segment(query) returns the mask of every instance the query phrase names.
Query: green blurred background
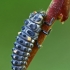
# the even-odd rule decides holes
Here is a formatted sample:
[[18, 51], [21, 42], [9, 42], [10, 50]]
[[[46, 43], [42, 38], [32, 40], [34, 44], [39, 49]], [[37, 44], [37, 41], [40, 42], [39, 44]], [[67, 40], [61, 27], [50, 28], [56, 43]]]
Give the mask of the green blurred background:
[[[28, 19], [29, 14], [34, 11], [45, 10], [47, 9], [49, 4], [50, 4], [51, 0], [0, 0], [0, 70], [11, 70], [11, 65], [10, 60], [11, 62], [11, 56], [10, 56], [12, 52], [11, 49], [13, 48], [13, 44], [15, 40], [15, 38], [17, 35], [18, 31], [20, 31], [22, 24], [23, 26], [23, 22], [27, 17]], [[70, 70], [70, 30], [69, 32], [70, 28], [70, 17], [65, 23], [63, 26], [59, 21], [56, 21], [52, 28], [52, 32], [49, 35], [45, 40], [42, 45], [43, 47], [40, 49], [39, 50], [36, 55], [35, 57], [28, 68], [28, 70]]]

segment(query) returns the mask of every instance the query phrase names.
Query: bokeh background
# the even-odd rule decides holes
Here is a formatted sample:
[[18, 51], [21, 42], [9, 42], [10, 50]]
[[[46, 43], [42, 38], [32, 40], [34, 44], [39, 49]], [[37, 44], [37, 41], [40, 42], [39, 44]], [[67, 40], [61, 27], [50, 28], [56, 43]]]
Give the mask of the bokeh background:
[[[21, 28], [24, 23], [23, 22], [27, 17], [28, 19], [29, 14], [34, 11], [37, 10], [35, 11], [45, 10], [47, 9], [51, 1], [52, 0], [0, 0], [0, 70], [11, 70], [11, 65], [10, 60], [11, 62], [11, 56], [10, 56], [12, 52], [11, 49], [13, 48], [13, 44], [15, 40], [15, 36], [16, 37], [18, 32], [19, 32]], [[36, 55], [35, 57], [28, 68], [28, 70], [70, 70], [70, 16], [69, 19], [66, 21], [64, 25], [63, 25], [58, 21], [56, 21], [52, 28], [52, 31], [51, 32], [45, 40], [42, 45], [43, 47], [40, 49], [39, 50]]]

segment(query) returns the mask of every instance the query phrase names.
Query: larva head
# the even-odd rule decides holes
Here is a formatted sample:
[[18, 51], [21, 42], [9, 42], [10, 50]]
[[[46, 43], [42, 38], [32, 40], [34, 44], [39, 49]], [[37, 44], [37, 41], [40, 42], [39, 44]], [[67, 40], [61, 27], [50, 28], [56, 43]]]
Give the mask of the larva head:
[[45, 12], [43, 11], [39, 11], [41, 12], [35, 12], [31, 13], [29, 17], [32, 22], [39, 24], [41, 24], [45, 15]]

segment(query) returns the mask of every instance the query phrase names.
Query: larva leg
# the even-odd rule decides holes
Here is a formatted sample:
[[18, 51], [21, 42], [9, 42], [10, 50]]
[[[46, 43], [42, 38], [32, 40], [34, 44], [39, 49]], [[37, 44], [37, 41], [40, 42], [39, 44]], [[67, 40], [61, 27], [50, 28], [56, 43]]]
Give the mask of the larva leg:
[[38, 42], [37, 40], [35, 41], [38, 48], [41, 48], [41, 46]]
[[43, 33], [47, 35], [50, 33], [51, 29], [51, 27], [47, 32], [44, 30], [42, 30]]
[[45, 24], [49, 26], [51, 26], [54, 20], [55, 20], [54, 16], [53, 19], [52, 17], [49, 23], [46, 21], [42, 22]]

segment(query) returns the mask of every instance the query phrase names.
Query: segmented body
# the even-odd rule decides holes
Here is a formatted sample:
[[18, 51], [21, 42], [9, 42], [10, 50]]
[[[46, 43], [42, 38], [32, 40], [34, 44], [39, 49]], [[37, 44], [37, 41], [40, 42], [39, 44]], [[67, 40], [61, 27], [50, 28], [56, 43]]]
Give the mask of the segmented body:
[[38, 38], [39, 32], [41, 31], [41, 27], [43, 23], [43, 19], [45, 16], [45, 12], [41, 12], [43, 11], [39, 12], [35, 12], [31, 13], [28, 19], [26, 19], [24, 23], [26, 24], [22, 27], [22, 28], [20, 32], [19, 31], [18, 35], [16, 39], [16, 42], [14, 44], [14, 48], [11, 50], [13, 51], [12, 58], [12, 62], [11, 60], [12, 66], [12, 70], [26, 70], [26, 67], [28, 59], [30, 55], [30, 51], [31, 52], [34, 45], [34, 43]]

